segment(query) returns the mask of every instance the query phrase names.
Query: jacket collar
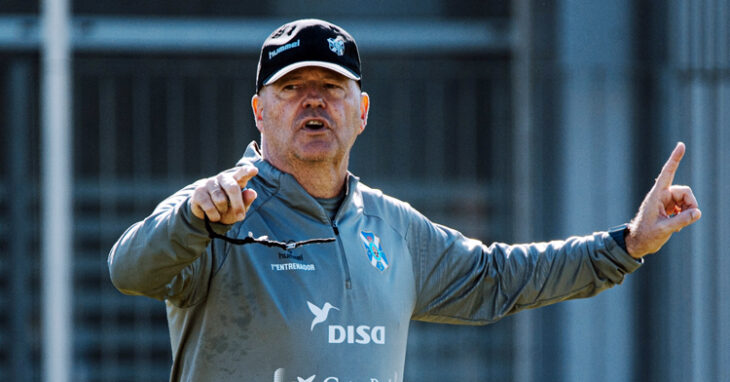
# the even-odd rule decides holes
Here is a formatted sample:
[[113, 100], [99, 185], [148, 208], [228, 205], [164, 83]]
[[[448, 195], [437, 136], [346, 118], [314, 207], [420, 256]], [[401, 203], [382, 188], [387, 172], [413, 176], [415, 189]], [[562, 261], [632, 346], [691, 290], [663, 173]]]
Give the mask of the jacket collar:
[[[312, 216], [325, 223], [331, 222], [328, 215], [316, 199], [309, 194], [292, 175], [284, 172], [275, 167], [269, 162], [263, 159], [258, 143], [253, 140], [247, 147], [243, 157], [238, 161], [237, 166], [251, 164], [258, 168], [259, 172], [251, 181], [259, 182], [265, 187], [271, 189], [276, 196], [281, 199], [292, 208]], [[345, 197], [336, 216], [336, 220], [352, 209], [362, 211], [362, 199], [357, 189], [359, 178], [348, 171], [346, 184]]]

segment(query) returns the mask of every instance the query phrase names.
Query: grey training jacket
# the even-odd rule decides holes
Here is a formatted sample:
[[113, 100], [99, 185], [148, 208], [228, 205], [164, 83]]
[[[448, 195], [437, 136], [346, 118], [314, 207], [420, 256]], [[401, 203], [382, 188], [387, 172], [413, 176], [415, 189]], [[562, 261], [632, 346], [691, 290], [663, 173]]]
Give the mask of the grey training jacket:
[[572, 298], [589, 297], [622, 281], [625, 275], [641, 266], [604, 232], [547, 243], [512, 245], [497, 243], [487, 246], [446, 227], [431, 222], [407, 204], [361, 184], [355, 176], [349, 175], [345, 199], [333, 222], [318, 203], [290, 175], [281, 172], [262, 159], [253, 141], [238, 165], [249, 163], [259, 168], [259, 174], [248, 183], [258, 194], [244, 221], [228, 226], [214, 224], [215, 231], [236, 238], [265, 235], [281, 242], [334, 237], [335, 242], [306, 245], [289, 251], [256, 244], [237, 245], [209, 238], [203, 222], [192, 215], [188, 202], [196, 184], [186, 187], [162, 202], [149, 217], [127, 229], [112, 249], [108, 261], [113, 283], [122, 293], [152, 297], [166, 302], [173, 357], [170, 381], [247, 381], [302, 382], [336, 381], [402, 382], [409, 320], [464, 324], [487, 324], [518, 311]]

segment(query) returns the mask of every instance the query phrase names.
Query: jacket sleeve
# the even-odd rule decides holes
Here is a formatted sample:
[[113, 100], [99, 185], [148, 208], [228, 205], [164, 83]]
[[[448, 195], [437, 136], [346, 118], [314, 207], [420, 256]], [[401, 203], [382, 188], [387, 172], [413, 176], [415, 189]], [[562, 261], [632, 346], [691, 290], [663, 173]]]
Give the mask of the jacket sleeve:
[[[222, 257], [221, 249], [212, 246], [203, 222], [191, 213], [189, 201], [196, 184], [192, 184], [171, 196], [158, 205], [152, 214], [145, 219], [132, 225], [118, 240], [109, 253], [108, 262], [111, 280], [117, 289], [126, 294], [147, 296], [160, 300], [167, 300], [178, 306], [188, 306], [196, 303], [207, 294], [207, 286], [216, 264], [216, 258]], [[221, 233], [227, 231], [230, 226], [214, 224], [214, 229]], [[222, 247], [222, 243], [216, 243], [216, 247]]]
[[562, 241], [514, 245], [495, 243], [488, 247], [479, 241], [466, 238], [454, 230], [432, 223], [420, 215], [409, 225], [408, 240], [414, 263], [418, 295], [413, 319], [425, 321], [462, 324], [487, 324], [524, 309], [540, 307], [568, 299], [590, 297], [623, 281], [624, 275], [637, 269], [642, 264], [626, 253], [605, 231], [582, 237], [572, 237]]

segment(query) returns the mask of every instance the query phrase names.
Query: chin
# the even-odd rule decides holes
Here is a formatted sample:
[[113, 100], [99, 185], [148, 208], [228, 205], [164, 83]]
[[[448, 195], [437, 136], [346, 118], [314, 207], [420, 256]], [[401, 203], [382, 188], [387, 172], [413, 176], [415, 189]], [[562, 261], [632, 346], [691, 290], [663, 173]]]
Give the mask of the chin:
[[296, 156], [301, 160], [314, 161], [321, 161], [330, 159], [336, 156], [338, 151], [336, 147], [330, 143], [320, 142], [314, 142], [299, 147], [298, 149], [294, 150]]
[[321, 162], [337, 162], [338, 157], [342, 157], [338, 150], [333, 149], [323, 150], [299, 150], [294, 153], [297, 159], [303, 162], [308, 162], [312, 163]]
[[303, 162], [309, 162], [313, 163], [318, 162], [327, 162], [332, 160], [335, 157], [329, 153], [300, 153], [296, 155], [297, 159]]

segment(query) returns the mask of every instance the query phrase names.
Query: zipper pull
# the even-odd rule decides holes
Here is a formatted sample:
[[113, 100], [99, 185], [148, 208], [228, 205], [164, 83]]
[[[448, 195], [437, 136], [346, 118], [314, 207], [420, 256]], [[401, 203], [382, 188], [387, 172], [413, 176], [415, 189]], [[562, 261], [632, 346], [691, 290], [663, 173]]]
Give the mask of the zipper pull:
[[335, 235], [339, 235], [339, 229], [336, 223], [334, 221], [332, 224], [332, 228], [335, 234]]

